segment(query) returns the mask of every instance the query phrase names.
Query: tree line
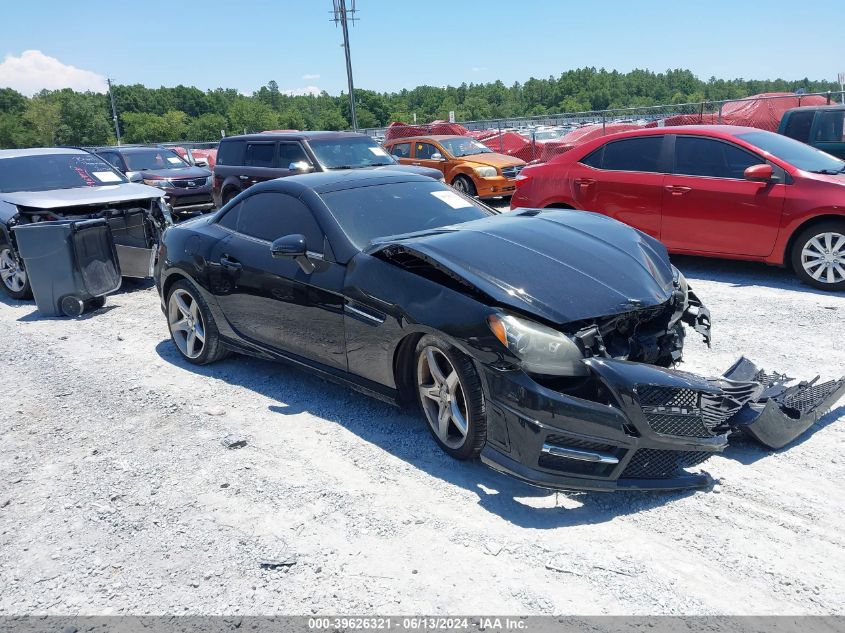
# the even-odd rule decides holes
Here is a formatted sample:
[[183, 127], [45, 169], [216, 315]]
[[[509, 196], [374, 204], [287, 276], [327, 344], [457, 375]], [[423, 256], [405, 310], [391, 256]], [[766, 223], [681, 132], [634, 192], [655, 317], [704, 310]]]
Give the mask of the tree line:
[[[507, 87], [502, 81], [446, 87], [425, 86], [389, 93], [356, 89], [356, 114], [360, 128], [387, 126], [392, 121], [411, 122], [415, 114], [418, 123], [447, 118], [453, 110], [458, 121], [462, 121], [741, 98], [763, 92], [819, 92], [839, 90], [838, 84], [828, 81], [715, 79], [701, 80], [688, 70], [671, 70], [661, 73], [637, 69], [627, 73], [584, 67], [544, 79], [533, 78]], [[124, 143], [215, 140], [225, 135], [274, 129], [313, 129], [338, 130], [351, 128], [348, 98], [344, 95], [288, 95], [281, 91], [274, 80], [249, 96], [224, 88], [205, 91], [185, 86], [148, 88], [140, 84], [112, 86]], [[112, 144], [116, 141], [108, 95], [70, 90], [43, 91], [29, 98], [10, 88], [0, 88], [0, 148], [60, 145], [78, 146]]]

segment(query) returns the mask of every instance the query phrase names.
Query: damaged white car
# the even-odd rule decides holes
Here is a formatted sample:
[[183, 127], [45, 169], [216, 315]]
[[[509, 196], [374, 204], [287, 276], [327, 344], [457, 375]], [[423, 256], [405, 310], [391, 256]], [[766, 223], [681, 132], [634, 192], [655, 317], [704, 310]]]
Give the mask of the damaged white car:
[[160, 189], [130, 181], [101, 158], [82, 149], [64, 148], [39, 148], [35, 149], [0, 150], [0, 280], [2, 289], [13, 299], [29, 299], [32, 295], [25, 267], [18, 253], [12, 228], [18, 225], [51, 220], [104, 218], [108, 221], [116, 248], [121, 272], [124, 277], [147, 277], [151, 275], [157, 245], [164, 230], [172, 221], [168, 207], [164, 203]]

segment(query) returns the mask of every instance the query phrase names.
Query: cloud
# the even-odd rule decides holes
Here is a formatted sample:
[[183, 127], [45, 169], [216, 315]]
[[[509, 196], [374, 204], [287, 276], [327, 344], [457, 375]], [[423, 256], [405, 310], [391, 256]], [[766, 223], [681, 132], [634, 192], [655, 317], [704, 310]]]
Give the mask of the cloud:
[[472, 73], [473, 72], [479, 72], [484, 71], [488, 68], [484, 67], [475, 66], [471, 68]]
[[322, 89], [315, 86], [310, 85], [305, 87], [281, 90], [282, 93], [289, 96], [294, 96], [313, 95], [318, 96], [322, 93]]
[[19, 56], [7, 55], [0, 65], [0, 87], [10, 87], [26, 95], [32, 95], [43, 89], [53, 90], [67, 88], [71, 88], [78, 91], [90, 91], [103, 93], [107, 91], [106, 77], [96, 73], [65, 64], [60, 61], [37, 50], [26, 50]]
[[321, 75], [319, 74], [304, 74], [302, 77], [303, 80], [314, 80], [319, 79]]

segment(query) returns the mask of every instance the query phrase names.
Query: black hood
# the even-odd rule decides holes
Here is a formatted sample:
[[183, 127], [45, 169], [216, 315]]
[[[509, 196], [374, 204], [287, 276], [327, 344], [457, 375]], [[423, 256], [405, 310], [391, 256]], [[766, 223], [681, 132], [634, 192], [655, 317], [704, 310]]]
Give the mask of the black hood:
[[419, 258], [472, 286], [498, 304], [508, 306], [557, 324], [622, 313], [660, 304], [669, 300], [673, 291], [673, 274], [666, 249], [656, 240], [619, 222], [594, 213], [564, 210], [546, 211], [529, 210], [503, 214], [425, 233], [387, 238], [374, 245], [368, 252], [390, 260], [389, 252], [398, 250]]

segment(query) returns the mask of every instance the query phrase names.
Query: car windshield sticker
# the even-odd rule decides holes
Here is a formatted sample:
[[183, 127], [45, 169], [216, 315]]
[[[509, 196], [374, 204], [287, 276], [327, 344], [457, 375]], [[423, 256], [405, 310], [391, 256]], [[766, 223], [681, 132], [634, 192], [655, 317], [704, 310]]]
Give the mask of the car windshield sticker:
[[91, 174], [101, 182], [120, 182], [121, 178], [116, 174], [112, 172], [108, 171], [96, 171]]
[[473, 206], [472, 203], [451, 191], [432, 191], [431, 195], [439, 199], [455, 209], [465, 208]]
[[374, 155], [379, 156], [387, 156], [388, 154], [383, 148], [379, 147], [370, 147], [368, 148]]
[[168, 161], [172, 164], [181, 164], [182, 162], [181, 158], [175, 157], [168, 157]]

